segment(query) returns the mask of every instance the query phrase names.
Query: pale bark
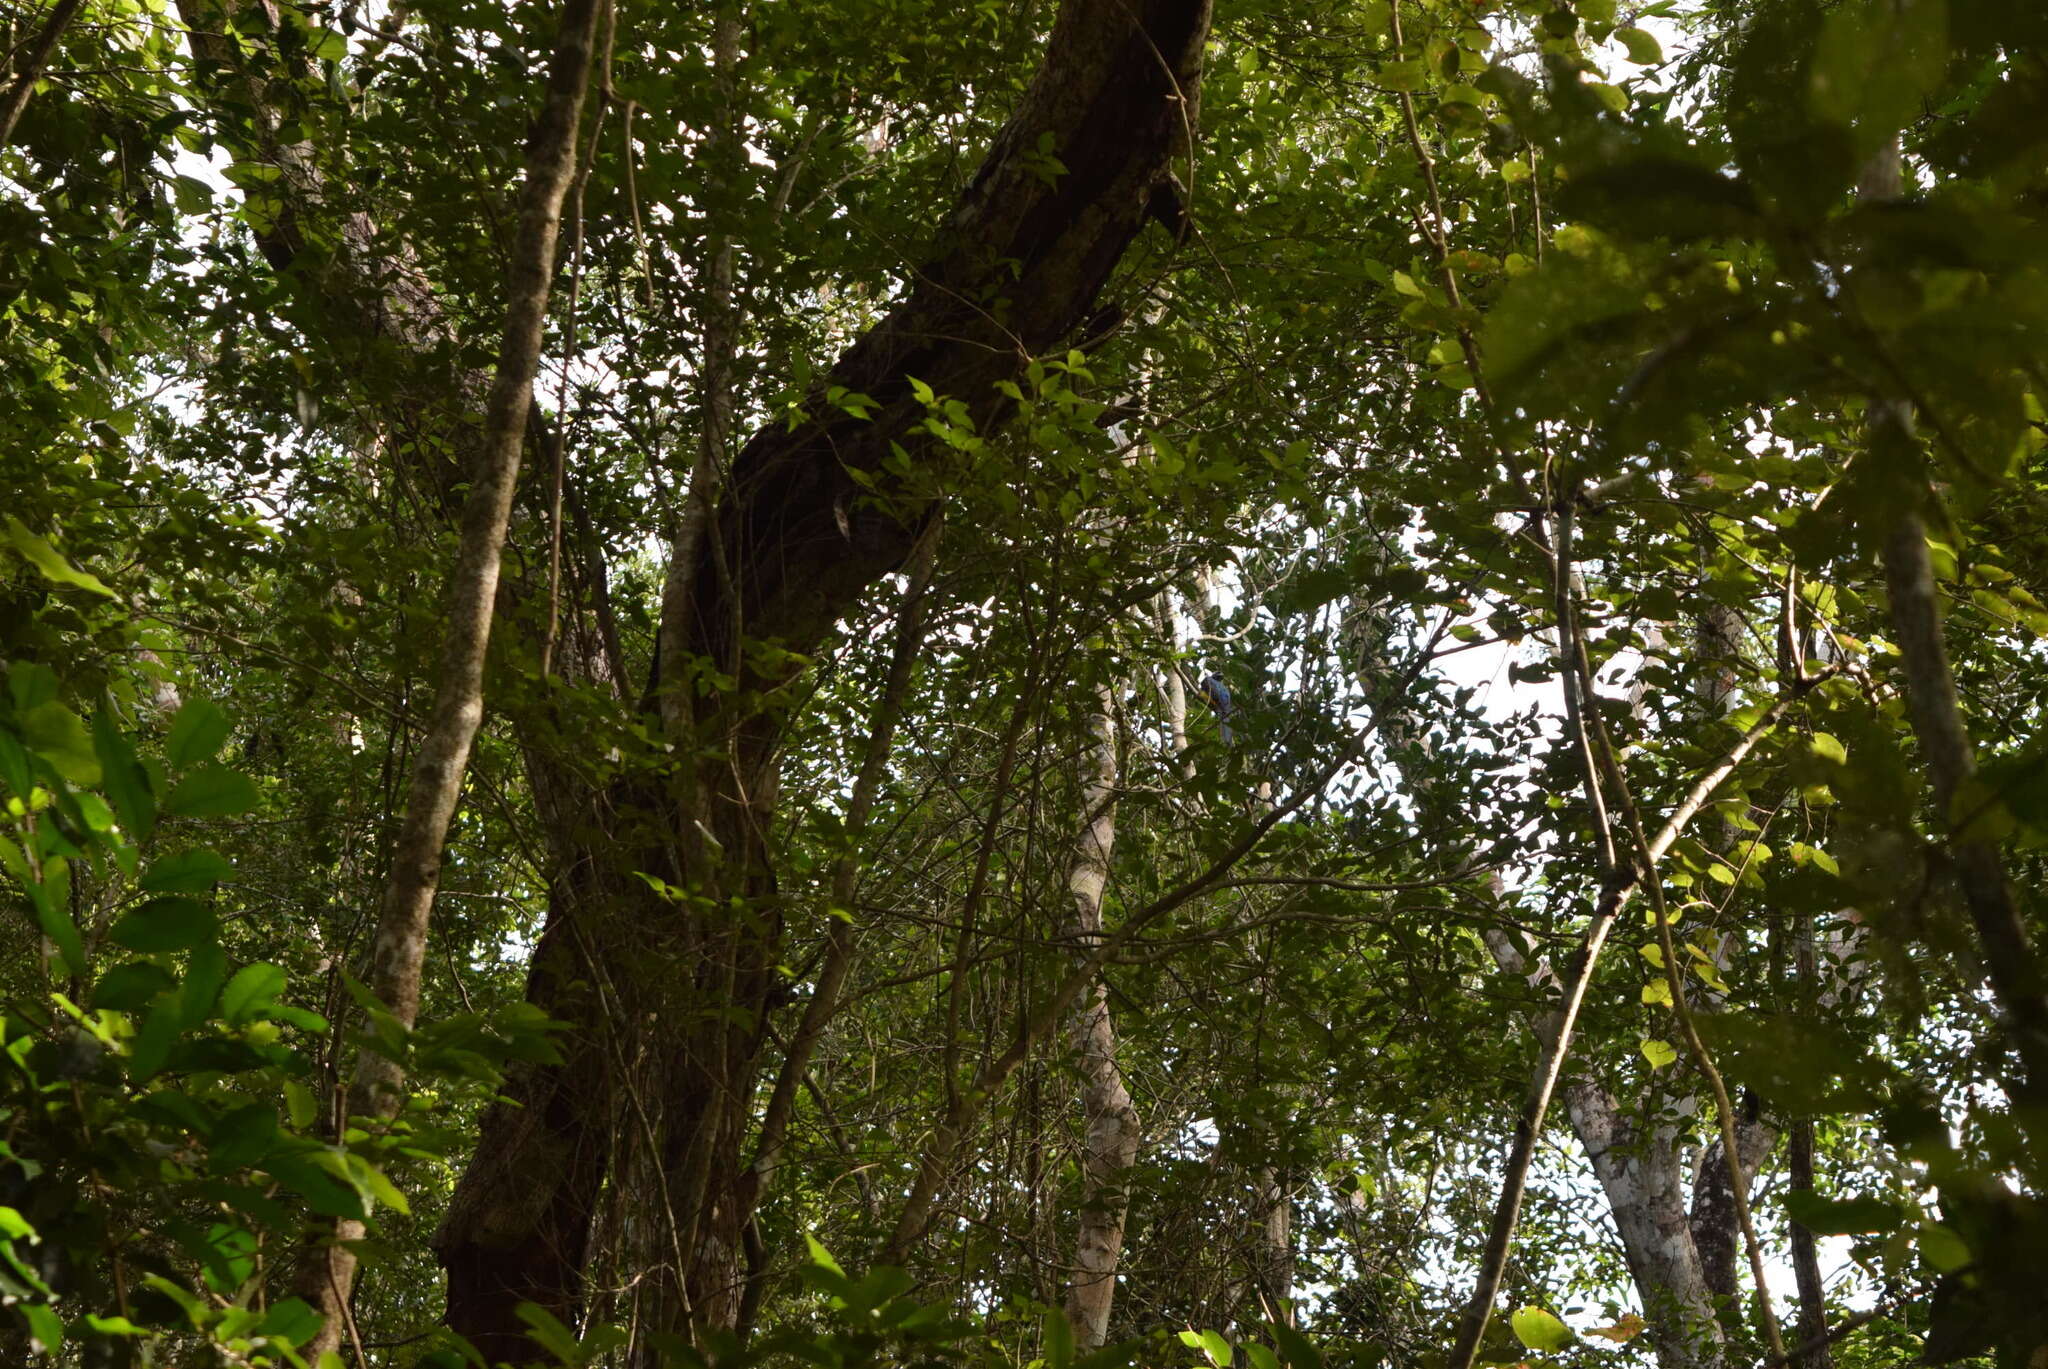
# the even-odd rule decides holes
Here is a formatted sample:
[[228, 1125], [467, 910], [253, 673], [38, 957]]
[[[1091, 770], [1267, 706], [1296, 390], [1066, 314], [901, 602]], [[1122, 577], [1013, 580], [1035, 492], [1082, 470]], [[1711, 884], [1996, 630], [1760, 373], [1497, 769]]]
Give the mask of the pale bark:
[[[1069, 1027], [1081, 1074], [1085, 1143], [1082, 1165], [1084, 1186], [1066, 1308], [1078, 1347], [1091, 1350], [1105, 1345], [1128, 1209], [1128, 1182], [1141, 1139], [1140, 1122], [1120, 1070], [1106, 983], [1099, 978], [1076, 1001]], [[1082, 823], [1066, 878], [1072, 913], [1065, 934], [1079, 957], [1087, 957], [1102, 941], [1102, 912], [1115, 838], [1115, 811], [1119, 766], [1113, 694], [1101, 686], [1090, 718], [1081, 789]]]
[[[420, 745], [364, 981], [392, 1020], [408, 1030], [417, 1018], [429, 927], [447, 833], [457, 807], [472, 744], [483, 715], [484, 672], [505, 537], [517, 480], [551, 289], [561, 206], [573, 176], [577, 129], [590, 70], [600, 0], [567, 0], [550, 70], [546, 97], [531, 148], [508, 284], [508, 306], [480, 452], [464, 512], [456, 561], [449, 574], [447, 615], [433, 707]], [[330, 1240], [309, 1252], [303, 1290], [326, 1322], [306, 1351], [313, 1357], [337, 1347], [358, 1266], [352, 1243], [365, 1235], [363, 1222], [338, 1219]], [[388, 1121], [402, 1101], [404, 1079], [401, 1064], [374, 1050], [360, 1052], [346, 1101], [350, 1123]]]
[[1609, 1092], [1595, 1083], [1577, 1079], [1565, 1086], [1565, 1100], [1575, 1131], [1586, 1149], [1616, 1225], [1633, 1280], [1643, 1300], [1647, 1334], [1664, 1369], [1696, 1369], [1721, 1363], [1724, 1339], [1686, 1205], [1683, 1158], [1671, 1127], [1658, 1127], [1645, 1134], [1635, 1126]]

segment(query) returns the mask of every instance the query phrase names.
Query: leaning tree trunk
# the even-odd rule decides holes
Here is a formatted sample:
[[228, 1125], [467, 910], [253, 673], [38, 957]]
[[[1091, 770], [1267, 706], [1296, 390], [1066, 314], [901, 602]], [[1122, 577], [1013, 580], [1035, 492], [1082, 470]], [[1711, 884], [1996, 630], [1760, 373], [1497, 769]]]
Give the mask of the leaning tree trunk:
[[[758, 433], [738, 454], [694, 542], [678, 539], [680, 593], [665, 597], [656, 675], [645, 705], [690, 756], [710, 747], [721, 759], [681, 774], [633, 773], [598, 790], [552, 756], [549, 720], [520, 736], [552, 861], [547, 924], [529, 972], [528, 1000], [571, 1026], [559, 1065], [514, 1068], [435, 1241], [449, 1278], [449, 1320], [491, 1358], [523, 1358], [533, 1350], [514, 1311], [529, 1299], [568, 1323], [577, 1319], [591, 1223], [624, 1124], [650, 1131], [665, 1165], [658, 1194], [691, 1323], [723, 1325], [737, 1308], [739, 1227], [750, 1204], [743, 1099], [752, 1086], [780, 939], [766, 842], [788, 672], [749, 656], [737, 689], [693, 698], [697, 662], [733, 666], [745, 641], [773, 641], [808, 656], [875, 579], [898, 564], [929, 514], [882, 466], [896, 444], [924, 457], [912, 376], [963, 402], [977, 427], [997, 423], [1011, 407], [995, 388], [1080, 325], [1146, 218], [1184, 213], [1171, 171], [1195, 130], [1208, 0], [1140, 0], [1110, 7], [1071, 0], [1057, 16], [1042, 65], [899, 305], [841, 358], [826, 381], [877, 402], [865, 421], [816, 398], [809, 422]], [[341, 211], [288, 111], [313, 74], [268, 51], [242, 0], [179, 0], [204, 93], [240, 159], [262, 165], [270, 211], [257, 245], [295, 290], [321, 295], [340, 342], [372, 356], [408, 355], [376, 402], [436, 508], [450, 515], [466, 458], [476, 439], [461, 415], [482, 400], [483, 376], [442, 365], [456, 331], [411, 247], [360, 212]], [[651, 1044], [638, 1028], [613, 1034], [612, 1020], [659, 1011]], [[686, 892], [680, 903], [653, 894], [642, 871]], [[601, 678], [597, 657], [560, 673]], [[693, 915], [686, 900], [708, 897], [719, 911]], [[683, 967], [678, 975], [633, 972], [649, 963]], [[1046, 180], [1048, 149], [1067, 170]]]
[[[1084, 1186], [1066, 1309], [1078, 1347], [1092, 1351], [1106, 1342], [1128, 1207], [1128, 1183], [1140, 1141], [1140, 1123], [1118, 1063], [1106, 983], [1099, 977], [1074, 1005], [1069, 1027], [1081, 1073], [1085, 1137], [1082, 1167]], [[1092, 714], [1081, 788], [1082, 823], [1066, 879], [1072, 913], [1066, 933], [1078, 956], [1087, 957], [1101, 939], [1103, 901], [1111, 866], [1119, 765], [1113, 695], [1107, 686], [1099, 686]]]
[[[561, 208], [574, 172], [578, 125], [591, 68], [600, 0], [570, 0], [564, 9], [541, 116], [532, 139], [511, 266], [504, 333], [486, 412], [482, 448], [464, 509], [457, 559], [449, 575], [447, 617], [434, 704], [419, 750], [371, 951], [367, 985], [394, 1021], [409, 1029], [417, 1017], [430, 918], [449, 825], [456, 810], [474, 736], [482, 720], [485, 654], [489, 643], [503, 548], [523, 451], [552, 283]], [[300, 1288], [325, 1320], [306, 1350], [313, 1358], [337, 1349], [358, 1266], [354, 1244], [367, 1233], [362, 1221], [342, 1217], [322, 1243], [308, 1252]], [[347, 1101], [349, 1121], [388, 1122], [402, 1102], [403, 1072], [395, 1060], [366, 1049], [359, 1054]]]
[[[666, 595], [656, 678], [646, 703], [686, 754], [715, 755], [669, 785], [659, 825], [665, 878], [687, 893], [628, 922], [562, 903], [554, 940], [596, 964], [669, 963], [685, 986], [658, 1015], [663, 1188], [676, 1213], [679, 1278], [655, 1325], [681, 1332], [732, 1324], [739, 1307], [741, 1238], [755, 1180], [744, 1148], [775, 967], [784, 957], [768, 835], [776, 809], [776, 758], [796, 670], [744, 645], [776, 642], [788, 663], [810, 656], [874, 581], [900, 565], [933, 509], [927, 497], [909, 495], [884, 464], [899, 443], [917, 459], [941, 458], [915, 431], [925, 415], [912, 378], [962, 402], [978, 429], [1000, 423], [1012, 406], [996, 388], [1080, 325], [1148, 216], [1174, 204], [1172, 162], [1188, 150], [1210, 9], [1206, 0], [1139, 0], [1114, 6], [1070, 0], [1056, 18], [1043, 62], [900, 304], [838, 359], [826, 382], [874, 401], [867, 418], [855, 418], [816, 394], [805, 422], [760, 430], [740, 450], [681, 579], [688, 592]], [[528, 1299], [569, 1320], [575, 1313], [593, 1195], [587, 1170], [556, 1171], [550, 1156], [604, 1156], [613, 1112], [568, 1103], [588, 1081], [570, 1064], [526, 1070], [508, 1092], [525, 1107], [494, 1110], [436, 1241], [450, 1280], [449, 1322], [491, 1355], [522, 1353], [512, 1309]], [[566, 978], [535, 976], [536, 1003], [589, 1037], [599, 1032], [588, 996], [567, 1003], [550, 995]], [[737, 689], [698, 691], [706, 663], [739, 683]], [[1067, 169], [1046, 178], [1047, 150]]]

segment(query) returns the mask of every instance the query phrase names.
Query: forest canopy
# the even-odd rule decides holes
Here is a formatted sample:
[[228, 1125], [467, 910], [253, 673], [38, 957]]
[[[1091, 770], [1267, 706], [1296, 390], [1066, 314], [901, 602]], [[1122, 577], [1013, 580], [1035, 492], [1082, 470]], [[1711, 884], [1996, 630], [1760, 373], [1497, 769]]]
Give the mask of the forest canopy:
[[2048, 1369], [2048, 6], [2015, 0], [563, 0], [0, 0], [0, 1363], [87, 1367], [840, 1366], [1819, 1369], [1951, 1364]]

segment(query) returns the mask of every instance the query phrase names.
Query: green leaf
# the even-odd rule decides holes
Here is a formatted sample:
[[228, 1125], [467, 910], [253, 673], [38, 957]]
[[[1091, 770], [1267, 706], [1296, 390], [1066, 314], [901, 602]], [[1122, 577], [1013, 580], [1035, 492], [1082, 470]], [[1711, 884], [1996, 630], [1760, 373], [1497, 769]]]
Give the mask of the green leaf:
[[16, 517], [10, 514], [0, 518], [0, 531], [4, 531], [6, 540], [47, 578], [56, 583], [84, 589], [109, 598], [118, 598], [114, 591], [90, 573], [75, 568], [46, 540], [31, 531]]
[[63, 1345], [64, 1333], [62, 1321], [54, 1310], [46, 1304], [25, 1301], [18, 1304], [41, 1351], [46, 1355], [55, 1356]]
[[1790, 1190], [1785, 1195], [1785, 1209], [1795, 1220], [1817, 1235], [1846, 1235], [1889, 1232], [1901, 1225], [1906, 1217], [1900, 1206], [1882, 1199], [1866, 1196], [1831, 1201], [1810, 1190]]
[[275, 1000], [287, 985], [287, 972], [280, 967], [265, 962], [245, 966], [234, 975], [220, 995], [220, 1015], [230, 1025], [238, 1025]]
[[121, 964], [102, 976], [94, 988], [90, 1001], [92, 1008], [132, 1012], [140, 1010], [160, 993], [176, 987], [176, 980], [160, 966], [144, 961], [132, 961]]
[[1561, 1350], [1573, 1342], [1572, 1332], [1562, 1321], [1548, 1311], [1532, 1306], [1526, 1306], [1513, 1313], [1510, 1320], [1512, 1330], [1523, 1346], [1532, 1350], [1550, 1352]]
[[1065, 1314], [1059, 1307], [1048, 1308], [1041, 1321], [1041, 1340], [1042, 1356], [1048, 1369], [1068, 1369], [1074, 1357], [1074, 1343], [1071, 1326]]
[[204, 1024], [212, 1014], [215, 1002], [228, 975], [228, 966], [225, 952], [216, 940], [206, 938], [192, 948], [184, 980], [180, 989], [180, 1024], [183, 1031], [189, 1032]]
[[294, 1297], [274, 1303], [256, 1328], [255, 1334], [280, 1340], [294, 1347], [301, 1345], [318, 1333], [325, 1320], [302, 1300]]
[[63, 778], [79, 785], [93, 785], [100, 782], [102, 771], [92, 740], [82, 720], [62, 703], [52, 700], [25, 711], [18, 717], [22, 736], [32, 752], [40, 755]]
[[1655, 66], [1663, 61], [1663, 53], [1660, 42], [1651, 34], [1639, 28], [1629, 26], [1617, 30], [1614, 37], [1623, 44], [1632, 63], [1643, 66]]
[[228, 816], [244, 812], [256, 806], [260, 797], [252, 781], [240, 773], [218, 764], [210, 764], [193, 771], [173, 789], [165, 805], [165, 811], [175, 816], [194, 818]]
[[845, 1276], [844, 1271], [827, 1249], [813, 1236], [806, 1232], [805, 1239], [811, 1263], [816, 1266], [843, 1279]]
[[1290, 1325], [1276, 1322], [1267, 1324], [1267, 1329], [1273, 1337], [1283, 1362], [1291, 1369], [1323, 1369], [1323, 1359], [1319, 1350], [1298, 1330]]
[[570, 1330], [552, 1314], [535, 1304], [523, 1302], [515, 1310], [515, 1315], [528, 1326], [530, 1338], [565, 1364], [577, 1364], [583, 1358], [580, 1344]]
[[215, 703], [203, 697], [194, 697], [185, 702], [173, 719], [166, 742], [166, 757], [174, 768], [182, 771], [215, 758], [231, 727], [227, 716]]
[[1957, 1233], [1945, 1225], [1929, 1223], [1920, 1228], [1917, 1244], [1922, 1259], [1931, 1267], [1942, 1273], [1951, 1273], [1970, 1265], [1973, 1257], [1968, 1247]]
[[101, 784], [127, 836], [136, 843], [147, 840], [155, 825], [157, 813], [156, 799], [146, 770], [137, 759], [133, 747], [119, 731], [109, 711], [103, 707], [94, 716], [92, 727], [94, 749], [101, 766]]
[[196, 848], [167, 856], [152, 863], [139, 878], [140, 888], [149, 892], [194, 894], [208, 892], [217, 884], [234, 878], [234, 868], [214, 850]]
[[1378, 84], [1387, 89], [1400, 92], [1412, 92], [1418, 90], [1425, 84], [1427, 77], [1426, 65], [1420, 60], [1398, 60], [1382, 64], [1378, 73]]
[[1950, 61], [1945, 0], [1850, 0], [1830, 14], [1812, 61], [1810, 75], [1812, 108], [1821, 118], [1855, 128], [1867, 147], [1903, 127], [1919, 113], [1923, 99], [1940, 85]]
[[1215, 1369], [1229, 1369], [1233, 1361], [1233, 1351], [1228, 1341], [1218, 1332], [1211, 1330], [1203, 1330], [1200, 1334], [1200, 1344], [1203, 1351]]
[[149, 1009], [131, 1043], [129, 1065], [131, 1075], [139, 1082], [149, 1079], [162, 1069], [178, 1039], [180, 1016], [178, 996], [167, 994], [159, 997]]
[[1661, 1068], [1671, 1065], [1676, 1059], [1676, 1049], [1668, 1042], [1656, 1039], [1646, 1039], [1640, 1043], [1640, 1050], [1653, 1068]]
[[66, 901], [61, 891], [54, 891], [45, 884], [32, 884], [26, 887], [42, 933], [57, 946], [69, 974], [75, 977], [83, 977], [87, 969], [80, 931], [66, 908]]
[[189, 949], [213, 938], [218, 930], [217, 917], [208, 907], [187, 896], [164, 896], [150, 900], [117, 921], [108, 933], [115, 942], [129, 949], [146, 953]]

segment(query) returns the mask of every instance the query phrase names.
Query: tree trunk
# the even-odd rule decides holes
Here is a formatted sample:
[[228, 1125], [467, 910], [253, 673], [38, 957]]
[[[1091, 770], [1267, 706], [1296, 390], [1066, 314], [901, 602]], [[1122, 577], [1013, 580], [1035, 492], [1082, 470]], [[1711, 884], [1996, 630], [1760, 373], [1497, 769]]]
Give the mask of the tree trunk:
[[[670, 787], [659, 826], [686, 901], [648, 909], [649, 922], [625, 926], [564, 905], [567, 937], [604, 965], [656, 960], [684, 968], [688, 995], [660, 1011], [662, 1160], [682, 1234], [681, 1321], [658, 1316], [659, 1323], [696, 1328], [732, 1325], [739, 1307], [741, 1234], [755, 1179], [744, 1149], [774, 966], [782, 959], [780, 913], [767, 839], [776, 805], [776, 759], [796, 658], [810, 656], [877, 578], [900, 565], [932, 511], [928, 501], [903, 495], [883, 464], [898, 443], [920, 458], [929, 450], [913, 431], [925, 416], [911, 379], [964, 402], [977, 429], [998, 424], [1013, 406], [995, 389], [1083, 322], [1192, 134], [1209, 7], [1206, 0], [1152, 0], [1113, 7], [1072, 0], [1058, 13], [1044, 61], [901, 303], [839, 359], [827, 381], [875, 402], [863, 420], [815, 395], [804, 422], [759, 430], [738, 454], [682, 581], [688, 591], [666, 596], [658, 668], [647, 701], [692, 752], [717, 755]], [[466, 1334], [514, 1324], [511, 1311], [522, 1298], [573, 1316], [590, 1206], [566, 1190], [577, 1174], [550, 1175], [552, 1155], [604, 1155], [607, 1108], [545, 1109], [546, 1121], [494, 1109], [437, 1242], [450, 1278], [449, 1324]], [[536, 1004], [591, 1036], [590, 1003], [550, 997], [562, 978], [535, 976]], [[568, 1066], [534, 1069], [521, 1085], [535, 1099], [575, 1093]], [[737, 678], [737, 691], [698, 693], [699, 661]], [[741, 650], [742, 641], [774, 641], [794, 654], [777, 664]], [[1045, 148], [1068, 169], [1049, 182], [1042, 174]], [[506, 1283], [499, 1268], [546, 1276]]]
[[[1075, 1249], [1075, 1267], [1067, 1295], [1067, 1312], [1078, 1347], [1089, 1351], [1105, 1344], [1115, 1290], [1116, 1272], [1125, 1236], [1129, 1172], [1136, 1159], [1141, 1134], [1139, 1120], [1118, 1065], [1106, 984], [1099, 977], [1073, 1008], [1070, 1029], [1083, 1081], [1081, 1097], [1085, 1122], [1084, 1185]], [[1098, 688], [1081, 791], [1082, 825], [1066, 881], [1073, 909], [1066, 935], [1084, 959], [1101, 940], [1103, 901], [1114, 845], [1118, 754], [1113, 694], [1105, 685]]]
[[14, 75], [0, 95], [0, 147], [5, 147], [12, 141], [14, 130], [29, 101], [46, 63], [58, 40], [83, 7], [83, 0], [59, 0], [42, 26], [28, 42], [13, 65]]
[[1643, 1302], [1648, 1335], [1663, 1369], [1703, 1369], [1722, 1363], [1723, 1335], [1687, 1211], [1682, 1157], [1672, 1130], [1663, 1126], [1645, 1135], [1625, 1116], [1617, 1100], [1598, 1084], [1574, 1079], [1563, 1090], [1574, 1129], [1588, 1153], [1615, 1222], [1633, 1281]]
[[[561, 207], [574, 172], [578, 124], [590, 73], [600, 0], [567, 0], [550, 69], [547, 93], [530, 151], [510, 272], [507, 315], [484, 423], [483, 444], [465, 505], [456, 562], [449, 575], [447, 618], [433, 708], [419, 750], [366, 973], [367, 986], [395, 1022], [409, 1029], [417, 1018], [429, 926], [447, 832], [457, 806], [473, 740], [483, 716], [484, 664], [493, 618], [502, 554], [520, 465], [551, 290]], [[300, 1288], [326, 1321], [306, 1350], [312, 1357], [337, 1349], [358, 1266], [354, 1246], [367, 1233], [361, 1220], [338, 1219], [328, 1239], [306, 1253]], [[374, 1124], [391, 1119], [403, 1099], [403, 1073], [398, 1063], [372, 1050], [360, 1052], [347, 1100], [348, 1121]]]

